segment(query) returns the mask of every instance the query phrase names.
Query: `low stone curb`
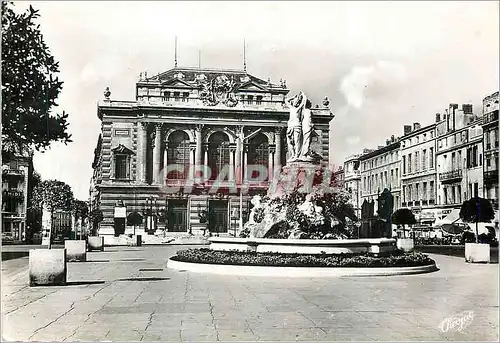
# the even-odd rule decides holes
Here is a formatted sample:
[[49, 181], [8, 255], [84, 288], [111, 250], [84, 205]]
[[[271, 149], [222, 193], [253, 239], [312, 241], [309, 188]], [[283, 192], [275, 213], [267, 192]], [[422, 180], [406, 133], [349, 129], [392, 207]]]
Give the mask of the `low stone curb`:
[[219, 265], [217, 264], [210, 264], [182, 262], [169, 259], [166, 266], [171, 269], [187, 271], [198, 273], [207, 273], [223, 275], [257, 276], [276, 277], [302, 277], [306, 278], [315, 277], [333, 277], [356, 276], [382, 276], [405, 275], [428, 273], [439, 270], [435, 264], [423, 266], [411, 267], [364, 268], [360, 267], [290, 267], [268, 266]]

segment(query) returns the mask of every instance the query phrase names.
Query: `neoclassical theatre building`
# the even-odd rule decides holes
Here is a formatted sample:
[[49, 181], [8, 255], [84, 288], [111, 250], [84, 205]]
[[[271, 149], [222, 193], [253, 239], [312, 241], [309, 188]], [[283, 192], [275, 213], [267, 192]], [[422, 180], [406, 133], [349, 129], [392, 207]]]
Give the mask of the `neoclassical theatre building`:
[[[112, 100], [109, 88], [104, 93], [105, 99], [98, 103], [97, 114], [102, 123], [93, 163], [93, 176], [90, 189], [93, 208], [99, 208], [103, 214], [98, 233], [105, 236], [131, 232], [135, 229], [144, 234], [153, 234], [159, 230], [169, 233], [203, 235], [211, 233], [224, 234], [237, 234], [240, 226], [240, 191], [242, 195], [242, 223], [250, 206], [249, 201], [254, 194], [265, 194], [274, 175], [285, 164], [287, 151], [286, 131], [289, 112], [285, 100], [289, 92], [284, 81], [277, 84], [252, 76], [244, 70], [222, 70], [177, 67], [152, 77], [141, 75], [136, 85], [136, 99], [132, 101]], [[311, 145], [323, 158], [323, 166], [328, 166], [329, 123], [332, 117], [326, 97], [322, 104], [311, 104], [315, 134]], [[140, 225], [133, 226], [127, 217], [137, 211], [144, 219]]]

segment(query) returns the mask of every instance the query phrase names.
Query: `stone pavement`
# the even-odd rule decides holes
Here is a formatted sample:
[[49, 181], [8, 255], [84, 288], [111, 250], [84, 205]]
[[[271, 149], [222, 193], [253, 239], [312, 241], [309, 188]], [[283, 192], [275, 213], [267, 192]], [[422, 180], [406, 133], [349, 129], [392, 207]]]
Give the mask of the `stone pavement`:
[[[163, 246], [107, 248], [105, 252], [88, 253], [89, 262], [68, 264], [68, 285], [59, 287], [28, 287], [28, 258], [22, 258], [2, 262], [2, 335], [4, 340], [41, 341], [243, 341], [312, 340], [316, 341], [425, 340], [498, 340], [498, 264], [482, 265], [465, 264], [463, 258], [433, 255], [441, 270], [433, 273], [407, 276], [308, 279], [225, 276], [191, 273], [166, 269], [166, 261], [175, 251], [187, 247]], [[440, 322], [464, 311], [473, 311], [473, 319], [460, 330], [454, 329], [444, 332], [438, 327]]]

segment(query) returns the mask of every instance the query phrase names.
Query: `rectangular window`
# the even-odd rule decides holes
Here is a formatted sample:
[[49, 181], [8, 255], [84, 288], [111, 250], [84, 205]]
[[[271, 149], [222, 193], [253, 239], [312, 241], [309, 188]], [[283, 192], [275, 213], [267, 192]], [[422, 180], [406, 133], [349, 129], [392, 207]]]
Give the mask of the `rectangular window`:
[[253, 104], [253, 97], [252, 95], [248, 95], [247, 98], [247, 103], [249, 104]]
[[174, 92], [174, 97], [175, 101], [179, 101], [180, 96], [180, 92]]
[[423, 182], [422, 187], [423, 185], [422, 190], [422, 199], [426, 200], [428, 199], [427, 188], [427, 182]]
[[461, 187], [459, 184], [457, 187], [457, 191], [458, 203], [462, 203], [461, 194]]
[[476, 144], [473, 148], [473, 167], [477, 167], [479, 163], [478, 162], [478, 148]]
[[118, 179], [124, 179], [128, 178], [127, 167], [127, 156], [125, 155], [116, 155], [115, 158], [115, 178]]
[[125, 129], [115, 129], [114, 131], [114, 135], [117, 136], [129, 136], [129, 130]]
[[408, 154], [408, 173], [411, 173], [412, 171], [412, 161], [411, 154], [412, 153]]
[[429, 168], [432, 169], [434, 168], [434, 149], [432, 146], [429, 150]]
[[415, 186], [415, 200], [418, 201], [420, 200], [421, 196], [420, 192], [419, 183], [416, 183]]
[[455, 170], [456, 168], [456, 153], [454, 152], [452, 152], [452, 170]]
[[456, 201], [455, 196], [455, 187], [452, 186], [451, 189], [451, 203], [453, 204], [457, 203], [454, 201]]
[[446, 187], [443, 189], [444, 195], [444, 204], [447, 205], [448, 203], [448, 191]]
[[188, 102], [189, 100], [189, 92], [185, 92], [184, 91], [183, 96], [182, 102]]
[[429, 186], [429, 199], [432, 200], [434, 199], [434, 181], [430, 181]]
[[406, 186], [403, 186], [402, 189], [403, 195], [402, 193], [402, 198], [403, 202], [406, 202], [407, 201], [406, 194]]
[[418, 172], [419, 170], [419, 152], [417, 152], [419, 151], [415, 152], [415, 172]]
[[407, 174], [406, 173], [406, 156], [402, 156], [402, 161], [403, 171], [403, 175]]
[[263, 97], [259, 95], [259, 96], [256, 97], [256, 103], [257, 105], [261, 105], [262, 103], [262, 99]]
[[399, 175], [398, 177], [399, 173], [399, 169], [397, 168], [396, 167], [395, 174], [395, 185], [398, 185], [399, 181]]
[[163, 93], [163, 100], [165, 101], [169, 101], [170, 99], [170, 93], [171, 92], [167, 91]]
[[491, 167], [491, 159], [489, 156], [486, 160], [487, 164], [486, 162], [487, 167]]
[[478, 197], [478, 183], [474, 183], [474, 197]]
[[427, 153], [426, 149], [423, 149], [422, 156], [422, 171], [426, 171], [426, 170], [427, 164], [426, 166]]

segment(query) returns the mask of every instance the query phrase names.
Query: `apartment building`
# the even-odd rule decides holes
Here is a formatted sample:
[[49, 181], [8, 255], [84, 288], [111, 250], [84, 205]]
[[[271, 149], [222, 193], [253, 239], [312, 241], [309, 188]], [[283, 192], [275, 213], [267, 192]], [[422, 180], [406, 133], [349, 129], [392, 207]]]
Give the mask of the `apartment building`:
[[490, 200], [496, 209], [498, 209], [499, 201], [499, 163], [498, 159], [499, 139], [499, 122], [498, 118], [499, 108], [499, 93], [498, 91], [483, 98], [483, 148], [484, 154], [483, 169], [484, 191], [484, 197]]
[[440, 207], [451, 208], [459, 208], [463, 201], [476, 196], [483, 197], [483, 161], [482, 142], [483, 138], [482, 119], [474, 115], [472, 111], [472, 105], [464, 104], [460, 110], [457, 104], [450, 104], [448, 111], [439, 121], [436, 125], [436, 157], [438, 181], [437, 198], [437, 203]]
[[394, 210], [401, 208], [401, 199], [400, 188], [401, 184], [400, 173], [401, 152], [400, 148], [402, 143], [393, 135], [390, 139], [386, 140], [386, 146], [380, 146], [375, 150], [362, 155], [359, 158], [361, 169], [360, 175], [361, 183], [361, 195], [360, 200], [361, 204], [365, 201], [375, 201], [375, 214], [378, 209], [377, 201], [379, 196], [385, 189], [389, 190], [394, 198]]
[[406, 207], [411, 208], [415, 215], [418, 222], [422, 224], [432, 224], [436, 217], [434, 212], [429, 210], [435, 208], [436, 198], [436, 168], [435, 163], [436, 141], [436, 123], [423, 127], [418, 123], [414, 123], [413, 126], [408, 125], [404, 127], [404, 135], [401, 139], [401, 172], [402, 207]]

